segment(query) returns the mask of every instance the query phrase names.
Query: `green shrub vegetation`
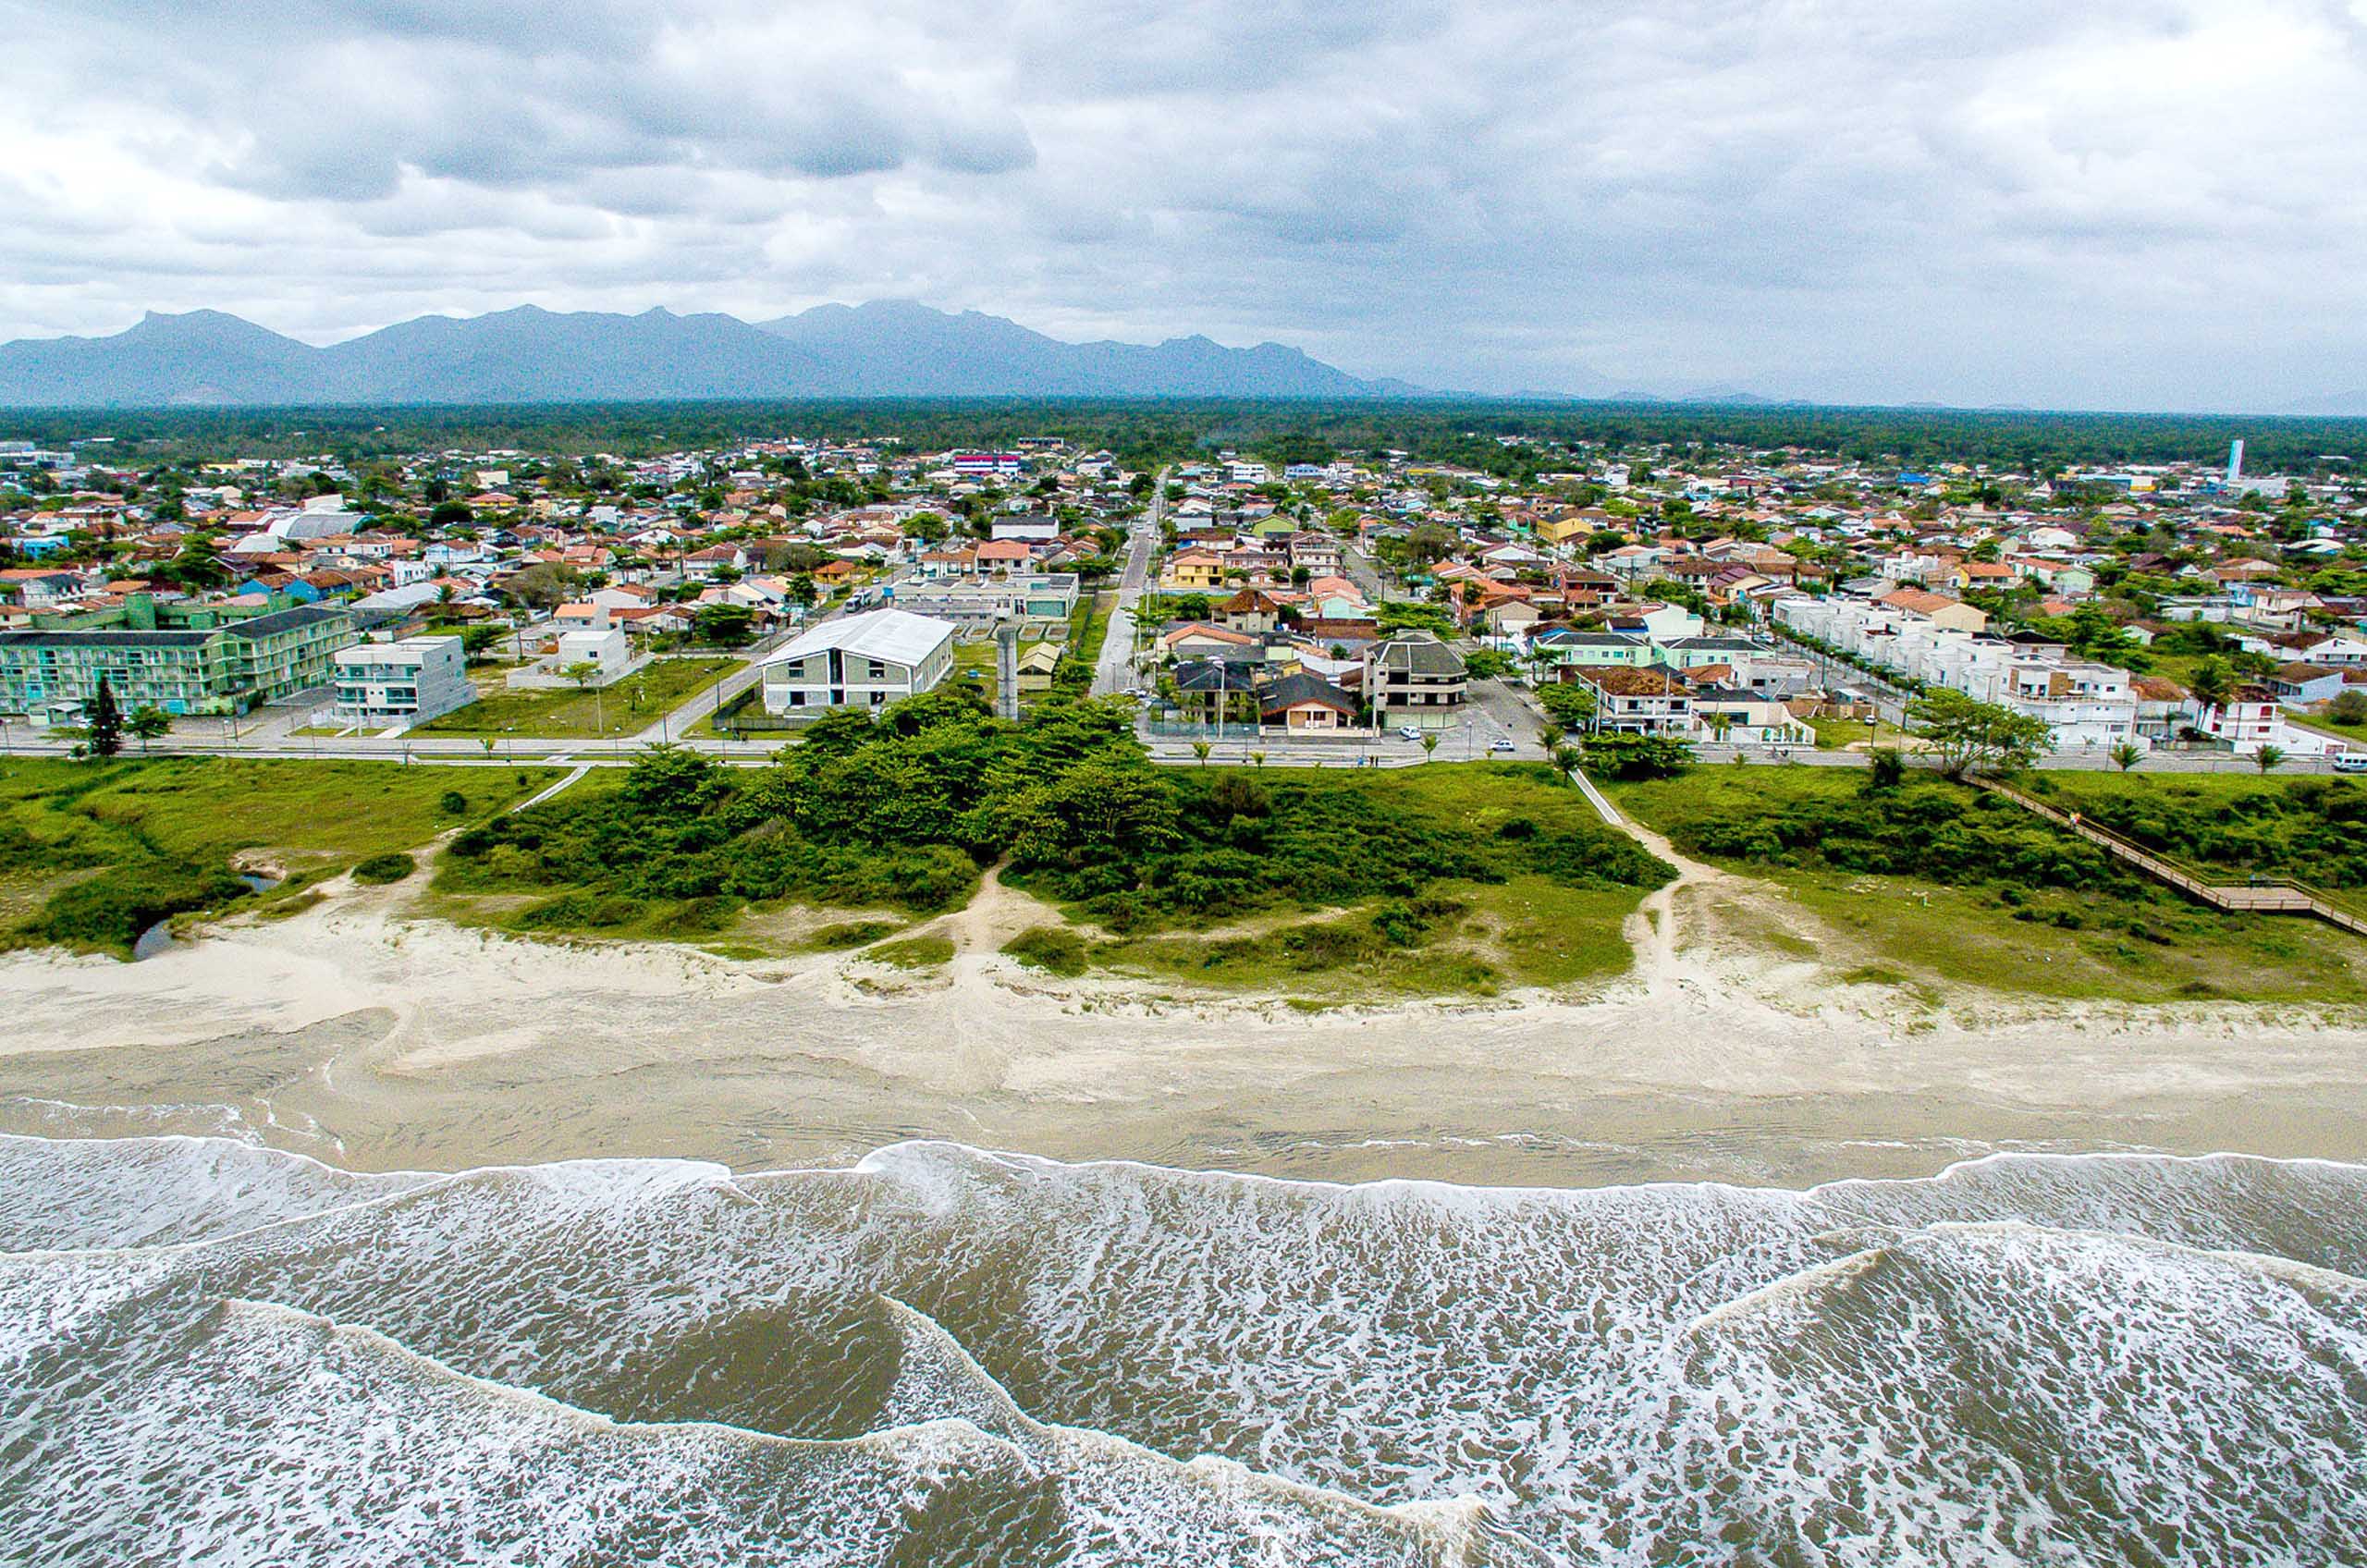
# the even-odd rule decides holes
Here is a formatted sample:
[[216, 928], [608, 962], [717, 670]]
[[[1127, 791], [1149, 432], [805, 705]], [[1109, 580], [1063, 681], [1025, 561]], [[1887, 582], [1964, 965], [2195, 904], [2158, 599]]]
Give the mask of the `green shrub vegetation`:
[[839, 951], [867, 946], [893, 934], [901, 927], [898, 922], [881, 920], [868, 920], [837, 924], [822, 927], [808, 934], [803, 944], [811, 951]]
[[356, 864], [350, 875], [356, 882], [371, 886], [386, 885], [400, 881], [413, 874], [417, 867], [413, 857], [405, 851], [387, 851], [368, 858]]
[[[2058, 829], [2011, 802], [1921, 772], [1908, 772], [1894, 788], [1866, 788], [1872, 776], [1831, 769], [1834, 778], [1784, 778], [1792, 788], [1772, 789], [1765, 781], [1768, 769], [1705, 770], [1683, 781], [1690, 808], [1666, 829], [1673, 844], [1685, 852], [1715, 859], [1892, 875], [1925, 876], [1954, 884], [2091, 888], [2133, 881], [2104, 851]], [[1662, 799], [1638, 785], [1641, 800]]]
[[1073, 932], [1061, 926], [1040, 925], [1019, 934], [1004, 945], [1002, 952], [1026, 965], [1055, 975], [1072, 977], [1082, 974], [1087, 967], [1088, 952], [1085, 941]]
[[[267, 908], [300, 894], [335, 868], [421, 845], [454, 823], [442, 800], [450, 775], [444, 769], [387, 764], [213, 758], [122, 758], [101, 764], [20, 758], [0, 763], [0, 946], [55, 944], [126, 955], [141, 931], [159, 919], [250, 903]], [[484, 810], [504, 808], [548, 779], [548, 769], [521, 770], [479, 791]], [[286, 867], [282, 885], [258, 895], [232, 872], [231, 856], [247, 851]]]
[[[1844, 938], [1825, 953], [1847, 980], [1894, 976], [1911, 989], [1944, 980], [2032, 995], [2157, 1001], [2205, 998], [2356, 1001], [2367, 981], [2367, 942], [2314, 922], [2288, 917], [2218, 913], [2137, 875], [2091, 844], [1999, 798], [1913, 767], [1895, 785], [1875, 785], [1870, 771], [1804, 768], [1698, 768], [1678, 778], [1615, 785], [1622, 807], [1668, 835], [1675, 848], [1769, 879]], [[2044, 774], [2059, 801], [2064, 791], [2126, 788], [2141, 799], [2154, 776]], [[2281, 790], [2286, 781], [2205, 779], [2206, 784]]]
[[1032, 790], [1015, 812], [1011, 881], [1068, 904], [1110, 930], [1123, 933], [1202, 925], [1277, 909], [1315, 910], [1413, 897], [1441, 882], [1497, 883], [1532, 874], [1569, 888], [1649, 889], [1669, 880], [1674, 872], [1625, 836], [1606, 827], [1540, 764], [1478, 764], [1456, 768], [1374, 771], [1175, 769], [1148, 777], [1149, 796], [1120, 843], [1093, 829], [1106, 800], [1099, 778]]
[[865, 949], [861, 956], [866, 960], [905, 969], [932, 968], [949, 962], [954, 955], [954, 943], [943, 936], [926, 935], [879, 944]]
[[2055, 804], [2079, 812], [2098, 825], [2204, 872], [2287, 876], [2331, 889], [2367, 889], [2367, 784], [2346, 778], [2262, 778], [2229, 775], [2114, 775], [2062, 772], [2035, 776], [2031, 785]]
[[[683, 751], [656, 750], [610, 784], [573, 790], [460, 835], [438, 872], [439, 891], [509, 903], [485, 916], [516, 929], [658, 936], [700, 900], [700, 924], [779, 900], [931, 914], [966, 902], [985, 864], [1005, 862], [1007, 879], [1122, 936], [1208, 925], [1269, 912], [1310, 912], [1418, 900], [1441, 885], [1497, 888], [1514, 881], [1571, 892], [1614, 890], [1626, 904], [1673, 874], [1631, 839], [1607, 828], [1542, 766], [1506, 764], [1382, 773], [1159, 769], [1141, 751], [1123, 702], [1046, 699], [1015, 724], [995, 719], [974, 692], [950, 686], [886, 711], [826, 715], [769, 768], [731, 769]], [[1502, 916], [1540, 965], [1551, 967], [1551, 915], [1525, 906]], [[1391, 942], [1366, 924], [1357, 941]]]

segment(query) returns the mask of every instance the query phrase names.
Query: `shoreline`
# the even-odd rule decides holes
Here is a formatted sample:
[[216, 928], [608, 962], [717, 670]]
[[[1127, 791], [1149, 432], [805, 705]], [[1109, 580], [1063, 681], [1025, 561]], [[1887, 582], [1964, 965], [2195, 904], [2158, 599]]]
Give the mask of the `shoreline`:
[[286, 921], [234, 921], [140, 965], [49, 951], [0, 955], [12, 1021], [0, 1044], [0, 1131], [75, 1135], [211, 1131], [273, 1144], [357, 1170], [449, 1170], [584, 1157], [709, 1158], [735, 1170], [847, 1165], [889, 1144], [930, 1137], [1067, 1161], [1109, 1159], [1322, 1181], [1417, 1180], [1557, 1187], [1679, 1179], [1803, 1186], [1855, 1176], [1925, 1175], [1990, 1151], [2234, 1153], [2367, 1161], [2367, 1011], [2219, 1003], [2124, 1005], [1966, 996], [1932, 1007], [1883, 987], [1840, 985], [1811, 963], [1672, 938], [1667, 914], [1648, 922], [1638, 971], [1588, 993], [1344, 1005], [1306, 1013], [1279, 998], [1195, 996], [1109, 978], [1053, 982], [972, 942], [940, 971], [909, 974], [834, 953], [747, 962], [653, 944], [543, 944], [411, 916], [390, 890], [350, 893]]

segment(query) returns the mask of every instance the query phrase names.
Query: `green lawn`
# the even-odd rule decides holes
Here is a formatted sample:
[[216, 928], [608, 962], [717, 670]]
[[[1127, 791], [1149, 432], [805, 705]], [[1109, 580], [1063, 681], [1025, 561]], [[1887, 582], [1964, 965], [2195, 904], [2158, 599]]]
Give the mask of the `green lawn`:
[[[375, 763], [157, 757], [98, 764], [25, 759], [0, 764], [0, 942], [20, 946], [53, 942], [87, 950], [126, 951], [141, 928], [168, 915], [293, 898], [312, 884], [373, 855], [418, 848], [444, 832], [497, 814], [560, 775], [551, 768], [465, 768]], [[229, 875], [230, 856], [242, 851], [287, 869], [288, 881], [258, 898]]]
[[479, 701], [414, 729], [416, 734], [475, 736], [514, 735], [521, 738], [606, 738], [636, 734], [656, 725], [659, 717], [721, 677], [742, 668], [745, 661], [725, 657], [678, 658], [660, 658], [604, 691], [554, 690], [512, 691], [496, 681], [481, 685]]
[[2367, 722], [2345, 723], [2319, 715], [2301, 714], [2287, 710], [2285, 717], [2299, 727], [2346, 739], [2362, 744], [2367, 744]]
[[[1825, 937], [1810, 946], [1838, 977], [1920, 985], [1956, 984], [2022, 996], [2156, 1001], [2209, 998], [2356, 1002], [2367, 989], [2367, 943], [2319, 923], [2291, 917], [2223, 915], [2113, 866], [2098, 851], [2031, 815], [1935, 779], [1914, 778], [1906, 799], [1914, 806], [1890, 820], [1859, 819], [1862, 775], [1811, 768], [1699, 768], [1671, 780], [1606, 785], [1624, 811], [1668, 835], [1680, 850], [1764, 882], [1772, 895], [1813, 914]], [[2260, 781], [2216, 776], [2128, 776], [2082, 772], [2045, 775], [2058, 802], [2070, 790], [2088, 810], [2113, 795], [2141, 801], [2161, 782], [2193, 783], [2205, 802]]]

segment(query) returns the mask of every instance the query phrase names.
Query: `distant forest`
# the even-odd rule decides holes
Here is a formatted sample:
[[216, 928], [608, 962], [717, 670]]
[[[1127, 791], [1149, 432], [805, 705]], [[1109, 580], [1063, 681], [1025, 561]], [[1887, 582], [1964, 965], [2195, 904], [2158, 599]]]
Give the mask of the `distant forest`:
[[[2221, 460], [2234, 438], [2247, 440], [2249, 472], [2340, 473], [2367, 459], [2367, 420], [1867, 408], [1436, 400], [1266, 401], [994, 399], [364, 408], [32, 411], [4, 415], [5, 435], [55, 445], [102, 435], [115, 437], [115, 462], [137, 466], [227, 456], [307, 457], [331, 453], [350, 462], [448, 448], [637, 457], [779, 435], [901, 439], [914, 450], [1003, 447], [1027, 436], [1055, 436], [1111, 451], [1131, 466], [1148, 466], [1232, 448], [1286, 462], [1398, 449], [1422, 459], [1466, 464], [1519, 483], [1568, 465], [1564, 446], [1787, 448], [1908, 468], [1952, 459], [2042, 474], [2095, 464]], [[1542, 445], [1503, 447], [1501, 435], [1527, 435]]]

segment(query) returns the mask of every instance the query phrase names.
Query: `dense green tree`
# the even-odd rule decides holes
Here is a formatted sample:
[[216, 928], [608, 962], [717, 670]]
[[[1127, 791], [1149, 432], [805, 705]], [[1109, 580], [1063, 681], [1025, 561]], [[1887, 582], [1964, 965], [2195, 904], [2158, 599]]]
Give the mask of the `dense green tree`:
[[102, 758], [112, 758], [120, 752], [125, 729], [124, 717], [117, 704], [108, 678], [103, 674], [89, 706], [86, 741], [91, 753]]
[[2027, 766], [2051, 748], [2051, 729], [2042, 720], [1950, 689], [1934, 687], [1914, 699], [1906, 711], [1911, 728], [1941, 759], [1944, 772], [1960, 778], [1977, 772], [2010, 771]]

